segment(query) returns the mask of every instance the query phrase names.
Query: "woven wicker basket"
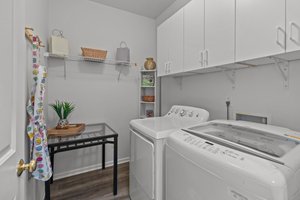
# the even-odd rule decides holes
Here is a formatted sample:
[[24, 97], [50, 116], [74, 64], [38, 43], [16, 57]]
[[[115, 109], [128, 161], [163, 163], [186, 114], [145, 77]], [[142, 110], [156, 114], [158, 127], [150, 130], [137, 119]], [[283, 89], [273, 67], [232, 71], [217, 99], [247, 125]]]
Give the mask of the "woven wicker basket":
[[82, 52], [82, 56], [89, 58], [93, 58], [105, 60], [107, 55], [107, 51], [96, 49], [87, 48], [81, 47]]
[[145, 102], [154, 102], [155, 100], [155, 96], [142, 96], [142, 100]]

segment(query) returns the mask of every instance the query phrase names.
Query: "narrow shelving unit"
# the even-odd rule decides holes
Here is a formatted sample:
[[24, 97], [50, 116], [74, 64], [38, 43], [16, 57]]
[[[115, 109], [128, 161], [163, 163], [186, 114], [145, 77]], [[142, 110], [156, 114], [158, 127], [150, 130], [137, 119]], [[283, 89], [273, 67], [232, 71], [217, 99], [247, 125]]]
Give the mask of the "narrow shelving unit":
[[[140, 69], [140, 93], [139, 97], [140, 99], [139, 108], [139, 112], [140, 118], [146, 118], [158, 116], [158, 108], [159, 110], [158, 103], [158, 99], [159, 101], [158, 94], [158, 84], [159, 84], [157, 76], [157, 71], [155, 70], [146, 70], [142, 69], [141, 71]], [[145, 97], [151, 99], [145, 99]]]

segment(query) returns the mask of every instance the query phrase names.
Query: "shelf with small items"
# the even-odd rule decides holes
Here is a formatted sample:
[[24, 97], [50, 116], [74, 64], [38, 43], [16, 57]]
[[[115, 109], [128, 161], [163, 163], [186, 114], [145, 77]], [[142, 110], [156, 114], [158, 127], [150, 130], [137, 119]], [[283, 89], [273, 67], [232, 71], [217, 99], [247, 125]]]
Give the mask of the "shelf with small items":
[[[129, 67], [132, 66], [137, 66], [137, 64], [135, 63], [133, 63], [122, 61], [111, 59], [105, 58], [107, 59], [103, 59], [91, 57], [82, 56], [78, 55], [79, 56], [73, 55], [62, 55], [52, 54], [48, 52], [44, 53], [44, 55], [46, 59], [52, 58], [53, 59], [60, 59], [64, 61], [64, 79], [66, 79], [67, 74], [66, 65], [67, 67], [66, 62], [87, 62], [103, 64], [114, 65]], [[121, 71], [119, 71], [119, 73], [118, 80], [119, 80], [121, 73]]]
[[140, 113], [140, 118], [146, 118], [158, 116], [158, 105], [157, 100], [158, 92], [157, 87], [158, 83], [157, 79], [156, 70], [145, 70], [144, 68], [140, 70], [140, 103], [139, 107]]
[[136, 63], [132, 63], [124, 61], [115, 60], [113, 59], [103, 59], [91, 57], [82, 56], [78, 55], [62, 55], [52, 54], [48, 52], [47, 52], [43, 55], [47, 58], [52, 58], [63, 59], [66, 61], [70, 61], [87, 62], [92, 62], [108, 64], [115, 65], [132, 66], [132, 65], [136, 66], [137, 65]]

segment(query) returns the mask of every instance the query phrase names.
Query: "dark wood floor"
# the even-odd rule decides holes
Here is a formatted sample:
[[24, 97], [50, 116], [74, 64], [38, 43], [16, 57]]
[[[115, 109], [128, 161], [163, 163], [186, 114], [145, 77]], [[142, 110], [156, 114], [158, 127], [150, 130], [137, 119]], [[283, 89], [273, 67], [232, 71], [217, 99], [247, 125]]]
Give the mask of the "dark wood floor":
[[108, 168], [104, 170], [98, 170], [74, 176], [62, 179], [55, 181], [51, 186], [51, 200], [129, 200], [128, 192], [129, 172], [129, 167], [128, 163], [119, 165], [118, 171], [118, 196], [113, 196], [112, 191], [113, 186], [112, 177], [112, 167]]

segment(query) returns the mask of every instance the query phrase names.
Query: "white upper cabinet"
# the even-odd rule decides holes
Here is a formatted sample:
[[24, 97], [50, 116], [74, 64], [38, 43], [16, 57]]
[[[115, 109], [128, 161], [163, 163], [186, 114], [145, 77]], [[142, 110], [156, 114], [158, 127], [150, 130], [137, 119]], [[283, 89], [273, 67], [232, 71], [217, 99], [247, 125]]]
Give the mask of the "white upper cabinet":
[[264, 57], [272, 55], [280, 54], [285, 52], [285, 0], [236, 0], [236, 61], [238, 62], [246, 60]]
[[182, 72], [183, 70], [183, 9], [181, 9], [174, 15], [169, 19], [170, 27], [169, 32], [170, 30], [169, 38], [170, 42], [169, 45], [170, 50], [169, 51], [169, 59], [170, 63], [169, 70], [169, 74], [173, 74], [175, 73]]
[[169, 59], [169, 47], [168, 45], [169, 43], [168, 38], [169, 40], [168, 33], [169, 35], [168, 28], [168, 23], [166, 22], [162, 24], [157, 28], [157, 70], [158, 76], [162, 76], [167, 74], [167, 70]]
[[196, 70], [201, 68], [222, 65], [234, 62], [235, 25], [235, 0], [226, 0], [228, 1], [220, 0], [193, 0], [184, 7], [184, 71]]
[[300, 10], [299, 12], [300, 6], [300, 1], [298, 0], [286, 0], [287, 9], [287, 20], [286, 25], [287, 31], [286, 29], [287, 37], [287, 52], [295, 51], [296, 50], [300, 50]]
[[193, 0], [187, 4], [184, 8], [184, 71], [188, 71], [198, 69], [204, 66], [204, 50], [205, 46], [204, 41], [204, 0]]
[[157, 50], [158, 72], [158, 76], [162, 76], [182, 72], [183, 70], [183, 9], [181, 9], [159, 26], [157, 30]]
[[300, 0], [199, 0], [192, 0], [158, 27], [157, 38], [158, 76], [162, 76], [176, 73], [192, 71], [204, 68], [219, 66], [277, 55], [295, 51], [300, 52]]
[[[235, 55], [234, 47], [235, 41], [235, 0], [205, 0], [205, 41], [204, 62], [206, 67], [210, 67], [222, 65], [227, 64], [234, 63]], [[200, 8], [198, 12], [202, 12]]]

